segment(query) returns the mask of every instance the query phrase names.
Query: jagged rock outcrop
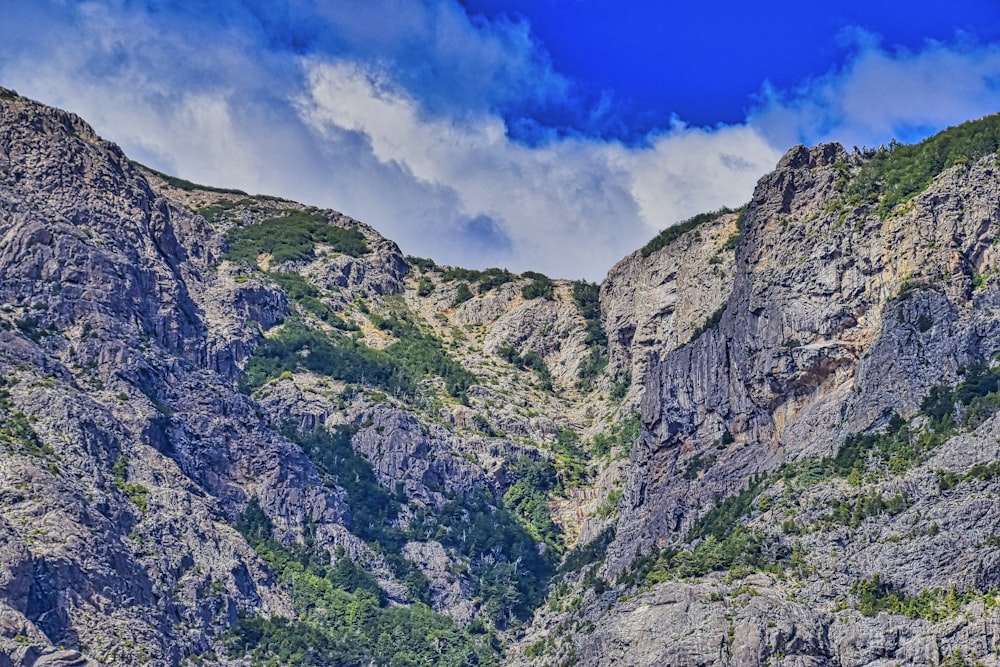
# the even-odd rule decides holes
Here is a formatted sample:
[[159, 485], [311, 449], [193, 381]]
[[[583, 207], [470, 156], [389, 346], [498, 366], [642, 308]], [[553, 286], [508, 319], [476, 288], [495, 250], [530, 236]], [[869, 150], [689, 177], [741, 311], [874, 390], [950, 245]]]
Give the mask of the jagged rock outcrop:
[[[577, 613], [553, 612], [565, 603], [558, 599], [539, 615], [511, 664], [710, 664], [852, 665], [995, 664], [998, 620], [992, 595], [997, 574], [995, 546], [1000, 523], [994, 502], [997, 418], [936, 444], [933, 433], [957, 432], [921, 416], [908, 423], [932, 387], [956, 383], [973, 363], [988, 363], [999, 352], [995, 242], [1000, 224], [1000, 188], [995, 155], [961, 162], [937, 175], [926, 189], [881, 216], [872, 204], [848, 205], [843, 184], [869, 159], [834, 145], [793, 148], [759, 184], [747, 209], [736, 257], [736, 277], [719, 322], [688, 343], [666, 353], [650, 368], [642, 401], [643, 434], [632, 451], [627, 483], [606, 562], [591, 565], [602, 586], [578, 588]], [[710, 574], [679, 582], [698, 560], [717, 558], [715, 540], [724, 519], [729, 531], [748, 530], [774, 565], [779, 576], [732, 571], [728, 577]], [[899, 447], [893, 456], [872, 451], [848, 473], [825, 471], [850, 435], [851, 447]], [[744, 499], [708, 524], [698, 522], [709, 510], [745, 488]], [[631, 577], [647, 577], [650, 566], [658, 574], [638, 588]], [[864, 442], [852, 433], [889, 433]]]
[[[745, 210], [706, 216], [618, 262], [600, 287], [495, 269], [473, 272], [404, 256], [396, 245], [356, 219], [292, 202], [189, 184], [134, 164], [77, 117], [0, 91], [0, 665], [179, 664], [188, 658], [224, 664], [278, 656], [261, 642], [313, 628], [330, 651], [365, 628], [322, 630], [339, 603], [375, 624], [379, 614], [434, 624], [437, 652], [459, 643], [470, 663], [510, 642], [510, 665], [997, 665], [1000, 519], [1000, 371], [990, 366], [1000, 349], [1000, 175], [995, 154], [948, 161], [927, 183], [888, 207], [877, 188], [857, 197], [851, 187], [888, 153], [849, 154], [836, 144], [792, 148], [760, 183]], [[393, 662], [356, 640], [356, 661]], [[254, 627], [229, 656], [227, 630]], [[299, 226], [295, 239], [274, 241], [288, 220]]]
[[650, 364], [666, 353], [684, 344], [727, 302], [735, 278], [733, 240], [739, 236], [738, 223], [740, 213], [723, 213], [679, 236], [675, 241], [648, 253], [644, 250], [636, 251], [616, 264], [601, 285], [601, 300], [603, 324], [609, 341], [609, 370], [614, 377], [623, 374], [633, 378], [636, 388], [642, 388]]
[[[743, 239], [737, 251], [737, 277], [719, 325], [670, 355], [649, 375], [642, 407], [648, 433], [634, 451], [629, 504], [659, 508], [654, 513], [634, 512], [622, 527], [621, 555], [627, 558], [637, 547], [686, 527], [714, 498], [743, 487], [752, 474], [772, 470], [785, 460], [832, 454], [846, 435], [864, 429], [893, 412], [911, 415], [931, 385], [953, 375], [959, 366], [996, 353], [995, 286], [973, 289], [973, 274], [989, 273], [995, 260], [994, 239], [998, 223], [998, 176], [991, 159], [952, 168], [898, 214], [883, 220], [863, 206], [853, 210], [824, 210], [836, 196], [837, 165], [850, 158], [838, 145], [791, 149], [772, 174], [762, 179], [746, 212]], [[715, 465], [696, 482], [673, 475], [695, 456], [715, 455]], [[716, 451], [724, 432], [733, 440]]]
[[[483, 567], [508, 565], [503, 544], [477, 550], [452, 537], [435, 515], [468, 497], [477, 497], [477, 521], [502, 506], [515, 462], [553, 459], [544, 449], [564, 429], [583, 432], [585, 419], [573, 400], [580, 359], [589, 352], [567, 282], [556, 282], [553, 298], [525, 299], [522, 278], [480, 294], [457, 310], [445, 281], [431, 298], [417, 296], [410, 267], [396, 245], [357, 220], [283, 200], [197, 186], [135, 165], [77, 117], [0, 90], [0, 491], [0, 660], [13, 664], [178, 664], [190, 656], [226, 661], [219, 639], [243, 618], [292, 617], [302, 612], [290, 588], [236, 529], [245, 510], [259, 507], [277, 545], [308, 551], [317, 562], [349, 558], [373, 575], [386, 602], [406, 605], [426, 586], [426, 601], [461, 624], [506, 621], [487, 601]], [[357, 351], [347, 364], [368, 364], [375, 370], [350, 382], [292, 367], [249, 394], [238, 391], [261, 346], [279, 350], [290, 322], [299, 323], [337, 349]], [[350, 427], [349, 445], [384, 492], [376, 502], [397, 503], [383, 527], [354, 525], [357, 502], [339, 483], [335, 459], [318, 464], [299, 442], [314, 431]], [[228, 253], [239, 229], [263, 229], [286, 217], [301, 225], [332, 225], [358, 241], [348, 250], [310, 239], [283, 260], [265, 249], [247, 262]], [[542, 356], [567, 397], [543, 385], [541, 371], [500, 360], [484, 343], [489, 335]], [[509, 512], [499, 534], [531, 545], [533, 539]], [[407, 392], [382, 393], [386, 363], [407, 383]], [[408, 361], [376, 356], [409, 335]], [[463, 398], [452, 397], [436, 372], [450, 373], [462, 382]], [[377, 536], [410, 540], [396, 553], [387, 553]], [[505, 294], [488, 313], [462, 318]], [[304, 359], [314, 350], [307, 345], [291, 359]]]

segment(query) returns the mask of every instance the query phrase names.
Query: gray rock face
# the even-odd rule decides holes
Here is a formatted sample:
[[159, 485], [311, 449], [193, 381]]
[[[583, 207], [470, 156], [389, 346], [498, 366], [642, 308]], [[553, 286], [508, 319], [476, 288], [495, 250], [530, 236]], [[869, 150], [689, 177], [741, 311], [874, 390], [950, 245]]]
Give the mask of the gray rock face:
[[[346, 555], [373, 573], [394, 605], [413, 601], [382, 550], [359, 539], [347, 493], [292, 440], [290, 432], [351, 426], [351, 446], [400, 505], [399, 528], [471, 493], [499, 499], [512, 482], [509, 466], [520, 458], [546, 456], [537, 444], [556, 440], [557, 425], [582, 429], [567, 400], [536, 386], [535, 371], [513, 367], [484, 351], [484, 335], [464, 336], [434, 299], [417, 299], [400, 248], [355, 219], [289, 202], [201, 188], [138, 167], [76, 117], [0, 90], [0, 451], [0, 664], [175, 665], [194, 655], [225, 655], [218, 638], [243, 615], [293, 616], [286, 589], [233, 526], [254, 498], [274, 525], [274, 537], [287, 544], [307, 541], [335, 559]], [[440, 379], [419, 377], [420, 396], [387, 396], [362, 380], [352, 386], [297, 369], [246, 396], [235, 387], [265, 336], [275, 338], [289, 321], [318, 317], [318, 313], [354, 337], [378, 351], [394, 343], [384, 318], [413, 316], [415, 327], [440, 332], [477, 377], [462, 404], [445, 393]], [[582, 321], [563, 282], [557, 299], [524, 302], [520, 281], [488, 318], [502, 332], [529, 321], [533, 329], [515, 343], [544, 355], [558, 383], [574, 386], [583, 346]], [[264, 252], [253, 266], [227, 259], [227, 231], [300, 211], [332, 225], [359, 231], [369, 250], [353, 257], [317, 243], [306, 260], [271, 267]], [[471, 558], [428, 537], [399, 553], [425, 574], [430, 584], [430, 604], [464, 624], [484, 615], [478, 593], [465, 576]], [[277, 270], [301, 278], [283, 287], [272, 277]]]
[[[927, 189], [882, 219], [865, 205], [848, 209], [838, 198], [838, 180], [861, 161], [835, 145], [791, 149], [772, 174], [762, 179], [749, 206], [736, 256], [736, 276], [719, 324], [650, 365], [641, 404], [644, 433], [632, 451], [627, 483], [606, 562], [594, 564], [611, 589], [600, 595], [581, 586], [571, 614], [559, 598], [540, 614], [511, 659], [511, 664], [608, 664], [731, 665], [859, 665], [996, 664], [997, 614], [990, 592], [997, 576], [995, 478], [980, 472], [997, 461], [995, 418], [936, 447], [930, 459], [911, 469], [874, 468], [858, 479], [805, 482], [772, 477], [738, 523], [761, 537], [767, 549], [797, 554], [798, 570], [780, 575], [712, 574], [683, 581], [650, 577], [643, 588], [614, 582], [636, 566], [636, 556], [658, 547], [699, 548], [686, 533], [710, 509], [779, 466], [834, 455], [849, 434], [885, 428], [892, 412], [910, 418], [934, 384], [954, 384], [964, 366], [997, 354], [997, 284], [988, 278], [996, 269], [996, 238], [1000, 223], [1000, 185], [994, 155], [944, 171]], [[865, 616], [860, 584], [872, 581], [910, 604], [907, 612], [889, 609]], [[898, 499], [895, 510], [875, 509], [870, 517], [856, 514], [864, 501]], [[948, 473], [964, 481], [951, 488], [941, 486]], [[915, 420], [911, 439], [916, 442], [926, 420]], [[966, 592], [942, 611], [948, 592]]]
[[[551, 461], [562, 487], [546, 506], [567, 540], [591, 561], [567, 569], [529, 625], [504, 633], [510, 665], [996, 665], [1000, 640], [1000, 588], [999, 419], [951, 432], [905, 464], [871, 455], [852, 476], [819, 471], [852, 433], [879, 433], [915, 415], [931, 386], [956, 383], [969, 365], [1000, 353], [1000, 178], [995, 155], [955, 165], [882, 219], [871, 204], [846, 205], [842, 189], [866, 159], [834, 145], [793, 148], [759, 185], [743, 216], [726, 213], [689, 230], [657, 250], [623, 258], [599, 289], [608, 365], [581, 384], [580, 373], [606, 351], [593, 346], [571, 283], [553, 280], [551, 298], [524, 298], [528, 278], [505, 275], [503, 285], [404, 258], [397, 246], [357, 220], [297, 204], [186, 185], [132, 164], [77, 117], [0, 92], [0, 665], [172, 665], [212, 651], [225, 664], [219, 637], [244, 614], [295, 615], [285, 587], [233, 526], [254, 497], [285, 544], [306, 542], [372, 571], [394, 605], [413, 602], [395, 560], [361, 538], [335, 459], [311, 459], [295, 441], [315, 429], [347, 429], [350, 454], [392, 498], [403, 564], [423, 574], [428, 603], [465, 625], [485, 617], [472, 570], [494, 557], [460, 552], [433, 515], [466, 496], [500, 504], [525, 461]], [[369, 250], [353, 257], [317, 243], [304, 258], [272, 267], [267, 252], [252, 266], [226, 255], [228, 229], [299, 211], [361, 234]], [[350, 382], [299, 361], [331, 352], [313, 340], [266, 374], [255, 364], [261, 349], [280, 349], [295, 323], [347, 345], [390, 356], [413, 377], [393, 387], [364, 376]], [[689, 532], [714, 506], [756, 483], [734, 523], [778, 564], [681, 577], [664, 563], [718, 557], [720, 536]], [[644, 428], [636, 443], [620, 442], [597, 456], [598, 441], [638, 408]], [[926, 415], [910, 421], [908, 445], [919, 448], [932, 438]], [[235, 390], [249, 368], [261, 378], [250, 396]], [[458, 391], [444, 380], [466, 371]]]
[[[835, 196], [836, 164], [850, 159], [838, 146], [791, 149], [772, 174], [762, 179], [748, 208], [743, 239], [737, 251], [737, 276], [719, 325], [663, 359], [648, 379], [641, 409], [648, 433], [633, 451], [633, 472], [627, 494], [633, 511], [620, 527], [615, 567], [621, 567], [638, 546], [687, 527], [699, 511], [743, 486], [752, 474], [775, 469], [783, 461], [833, 453], [846, 434], [863, 430], [895, 410], [908, 417], [931, 385], [953, 375], [959, 366], [996, 353], [995, 286], [973, 290], [973, 274], [988, 272], [995, 258], [997, 174], [990, 160], [949, 170], [898, 214], [883, 221], [863, 207], [841, 215], [823, 210]], [[714, 455], [717, 463], [695, 483], [676, 475], [693, 457]], [[726, 431], [734, 441], [719, 450], [715, 448]]]
[[682, 345], [725, 304], [733, 286], [735, 257], [730, 241], [737, 233], [737, 213], [728, 213], [701, 225], [666, 246], [647, 255], [638, 250], [616, 264], [600, 287], [603, 324], [609, 340], [609, 370], [612, 375], [628, 374], [638, 389], [643, 386], [649, 367], [662, 355]]

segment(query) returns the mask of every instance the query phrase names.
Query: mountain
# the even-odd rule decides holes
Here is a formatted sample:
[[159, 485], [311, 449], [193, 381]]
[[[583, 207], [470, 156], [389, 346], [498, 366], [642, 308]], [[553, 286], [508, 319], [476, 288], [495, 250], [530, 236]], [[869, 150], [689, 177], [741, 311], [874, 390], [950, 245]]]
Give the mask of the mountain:
[[997, 664], [1000, 636], [996, 589], [1000, 575], [1000, 423], [997, 245], [1000, 229], [997, 116], [959, 126], [917, 145], [848, 153], [839, 145], [791, 148], [744, 208], [701, 215], [666, 231], [614, 266], [601, 286], [497, 269], [469, 270], [407, 256], [373, 229], [344, 215], [276, 198], [192, 184], [134, 163], [77, 117], [0, 90], [0, 665], [342, 664], [347, 665], [852, 665]]

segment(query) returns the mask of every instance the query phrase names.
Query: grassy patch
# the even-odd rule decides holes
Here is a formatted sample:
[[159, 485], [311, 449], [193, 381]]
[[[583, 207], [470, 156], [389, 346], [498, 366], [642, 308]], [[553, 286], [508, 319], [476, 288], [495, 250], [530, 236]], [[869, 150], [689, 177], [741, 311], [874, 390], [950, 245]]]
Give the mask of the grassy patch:
[[375, 350], [354, 339], [338, 334], [330, 334], [311, 328], [298, 318], [291, 318], [276, 337], [266, 338], [259, 344], [247, 366], [240, 387], [247, 393], [280, 376], [283, 372], [304, 369], [346, 382], [373, 385], [393, 393], [413, 395], [417, 392], [417, 380], [427, 377], [441, 377], [450, 395], [463, 399], [467, 388], [476, 382], [476, 377], [449, 356], [437, 338], [419, 331], [411, 322], [395, 317], [379, 319], [378, 324], [399, 339], [385, 350]]
[[698, 214], [686, 220], [665, 229], [643, 246], [640, 252], [643, 257], [647, 257], [670, 244], [684, 234], [700, 226], [713, 221], [726, 214], [741, 212], [746, 208], [732, 209], [725, 206], [715, 211]]
[[336, 564], [330, 566], [327, 555], [310, 544], [287, 546], [273, 539], [271, 522], [254, 499], [237, 522], [238, 528], [275, 574], [279, 582], [290, 594], [297, 617], [291, 621], [277, 617], [243, 617], [227, 638], [231, 657], [248, 657], [253, 665], [379, 664], [394, 667], [408, 667], [414, 665], [495, 665], [498, 661], [498, 650], [488, 634], [475, 634], [475, 625], [460, 630], [449, 617], [434, 612], [421, 602], [406, 606], [388, 606], [374, 577], [340, 552]]
[[846, 184], [844, 195], [847, 204], [877, 203], [876, 211], [884, 218], [899, 204], [924, 191], [938, 174], [957, 164], [972, 162], [986, 155], [996, 152], [1000, 146], [1000, 115], [993, 115], [952, 127], [917, 144], [903, 145], [893, 142], [888, 148], [869, 152], [868, 159], [857, 174]]
[[216, 193], [248, 196], [248, 193], [237, 189], [221, 188], [197, 184], [190, 181], [169, 175], [133, 161], [133, 163], [154, 174], [166, 182], [173, 187], [187, 191], [202, 191]]
[[255, 265], [260, 254], [269, 254], [274, 265], [290, 261], [307, 261], [313, 258], [315, 245], [319, 243], [331, 246], [337, 252], [355, 257], [367, 254], [370, 250], [361, 231], [330, 225], [321, 214], [301, 211], [288, 211], [285, 216], [268, 218], [257, 224], [231, 228], [225, 237], [229, 246], [227, 258], [246, 262], [251, 265]]

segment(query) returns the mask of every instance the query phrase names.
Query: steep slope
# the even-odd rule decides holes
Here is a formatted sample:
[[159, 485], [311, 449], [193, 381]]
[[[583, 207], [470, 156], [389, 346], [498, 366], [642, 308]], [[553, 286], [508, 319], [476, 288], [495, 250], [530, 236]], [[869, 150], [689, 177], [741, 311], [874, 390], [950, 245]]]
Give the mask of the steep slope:
[[582, 556], [583, 577], [570, 576], [540, 614], [514, 663], [740, 665], [997, 664], [997, 503], [997, 369], [1000, 290], [995, 281], [1000, 211], [997, 116], [945, 132], [919, 146], [848, 155], [839, 145], [793, 148], [759, 184], [743, 218], [734, 285], [718, 321], [685, 345], [652, 362], [642, 400], [643, 432], [631, 452], [628, 480], [612, 531]]
[[0, 92], [0, 664], [325, 664], [742, 665], [997, 664], [998, 649], [1000, 392], [1000, 293], [996, 281], [1000, 227], [999, 121], [995, 116], [953, 129], [918, 145], [849, 154], [836, 144], [790, 150], [743, 209], [700, 215], [660, 235], [615, 266], [600, 286], [496, 269], [467, 270], [403, 255], [395, 244], [348, 216], [270, 197], [200, 186], [135, 165], [75, 116]]
[[177, 664], [189, 660], [411, 664], [433, 654], [441, 664], [492, 663], [543, 598], [551, 571], [623, 474], [622, 461], [605, 465], [633, 439], [615, 426], [617, 416], [636, 409], [628, 383], [611, 386], [596, 286], [498, 270], [469, 271], [402, 256], [396, 245], [349, 217], [270, 197], [195, 185], [137, 166], [78, 118], [0, 89], [0, 526], [4, 534], [0, 555], [0, 663]]

